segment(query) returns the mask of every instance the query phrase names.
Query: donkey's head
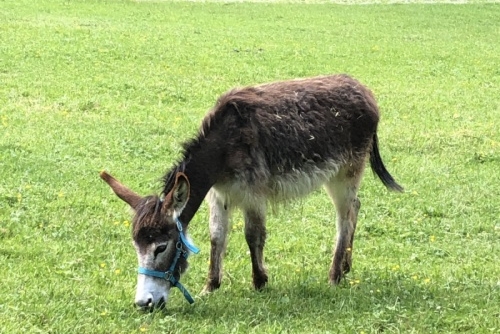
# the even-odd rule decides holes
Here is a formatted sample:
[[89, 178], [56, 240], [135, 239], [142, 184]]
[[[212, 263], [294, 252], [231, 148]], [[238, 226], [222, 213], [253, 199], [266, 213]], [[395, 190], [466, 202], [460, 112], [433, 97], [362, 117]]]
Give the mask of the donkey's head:
[[164, 306], [167, 302], [171, 286], [176, 286], [181, 290], [188, 301], [192, 303], [192, 298], [179, 282], [181, 274], [186, 271], [188, 265], [187, 258], [189, 251], [195, 252], [199, 251], [189, 241], [183, 231], [183, 226], [179, 219], [180, 215], [186, 204], [189, 197], [189, 182], [185, 174], [179, 172], [175, 176], [175, 180], [172, 190], [160, 198], [157, 195], [142, 197], [130, 190], [106, 172], [101, 172], [100, 176], [110, 186], [117, 196], [131, 206], [135, 213], [132, 226], [133, 243], [137, 253], [139, 266], [138, 275], [138, 281], [135, 299], [135, 304], [142, 308], [151, 308], [157, 306]]

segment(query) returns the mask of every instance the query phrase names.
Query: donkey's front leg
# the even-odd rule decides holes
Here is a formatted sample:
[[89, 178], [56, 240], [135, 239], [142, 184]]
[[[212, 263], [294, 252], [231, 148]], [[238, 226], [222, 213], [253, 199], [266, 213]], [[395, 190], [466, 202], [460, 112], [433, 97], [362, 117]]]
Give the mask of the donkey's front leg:
[[256, 289], [262, 289], [266, 284], [268, 280], [267, 272], [264, 264], [263, 253], [266, 237], [265, 214], [265, 205], [263, 205], [258, 209], [250, 209], [244, 210], [245, 228], [245, 237], [250, 251], [252, 266], [252, 270], [253, 284]]
[[204, 293], [211, 292], [220, 287], [222, 279], [222, 265], [227, 245], [227, 241], [230, 213], [228, 209], [222, 201], [212, 190], [209, 194], [208, 199], [210, 212], [209, 231], [210, 229], [211, 246], [209, 270], [206, 284], [203, 290]]

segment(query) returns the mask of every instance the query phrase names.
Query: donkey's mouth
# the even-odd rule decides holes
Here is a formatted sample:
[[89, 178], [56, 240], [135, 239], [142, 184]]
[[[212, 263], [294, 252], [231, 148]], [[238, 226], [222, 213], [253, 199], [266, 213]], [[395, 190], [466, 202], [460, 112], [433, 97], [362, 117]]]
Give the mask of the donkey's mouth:
[[162, 310], [166, 308], [166, 303], [164, 298], [163, 297], [159, 299], [158, 302], [154, 303], [151, 301], [147, 304], [141, 305], [135, 304], [138, 310], [146, 312], [152, 312], [156, 310]]

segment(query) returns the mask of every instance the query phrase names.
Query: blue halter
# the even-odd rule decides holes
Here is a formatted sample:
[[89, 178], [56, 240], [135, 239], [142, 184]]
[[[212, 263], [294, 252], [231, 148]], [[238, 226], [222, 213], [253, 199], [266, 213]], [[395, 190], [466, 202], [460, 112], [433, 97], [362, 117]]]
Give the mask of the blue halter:
[[[200, 250], [192, 243], [187, 239], [183, 231], [182, 224], [178, 218], [176, 221], [177, 228], [179, 232], [179, 239], [176, 244], [176, 253], [173, 261], [170, 267], [166, 272], [151, 270], [146, 268], [140, 267], [138, 269], [138, 273], [144, 275], [151, 276], [164, 279], [169, 281], [173, 285], [179, 288], [189, 303], [192, 304], [195, 302], [189, 293], [174, 275], [174, 271], [178, 261], [181, 256], [187, 259], [190, 252], [198, 254]], [[187, 248], [187, 252], [183, 247]]]

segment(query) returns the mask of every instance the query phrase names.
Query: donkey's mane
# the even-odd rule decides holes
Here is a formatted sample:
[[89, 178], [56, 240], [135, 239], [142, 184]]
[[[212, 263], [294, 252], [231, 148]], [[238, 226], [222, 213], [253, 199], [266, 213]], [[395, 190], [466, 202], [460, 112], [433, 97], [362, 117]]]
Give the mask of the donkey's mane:
[[165, 195], [169, 193], [174, 187], [176, 174], [179, 172], [185, 173], [186, 165], [190, 162], [193, 155], [193, 152], [198, 150], [202, 147], [203, 143], [210, 132], [220, 121], [224, 119], [225, 111], [224, 109], [220, 110], [220, 105], [226, 101], [220, 101], [226, 95], [223, 95], [216, 105], [204, 118], [196, 136], [186, 141], [182, 145], [182, 158], [162, 177], [163, 185], [163, 189], [162, 194]]

